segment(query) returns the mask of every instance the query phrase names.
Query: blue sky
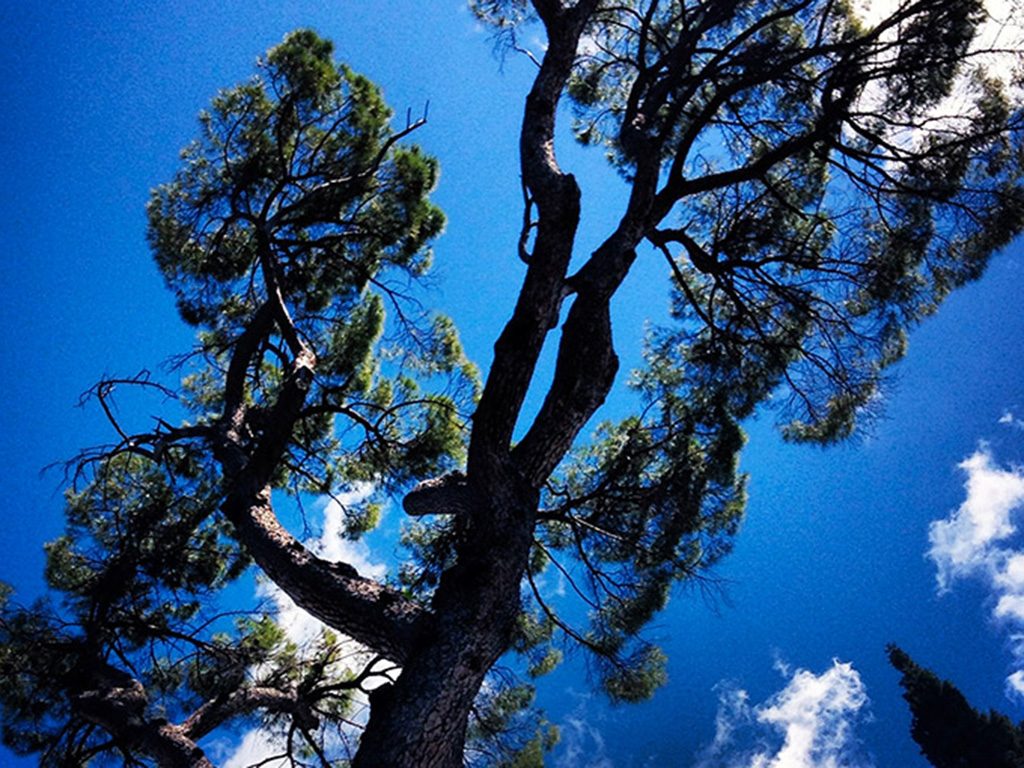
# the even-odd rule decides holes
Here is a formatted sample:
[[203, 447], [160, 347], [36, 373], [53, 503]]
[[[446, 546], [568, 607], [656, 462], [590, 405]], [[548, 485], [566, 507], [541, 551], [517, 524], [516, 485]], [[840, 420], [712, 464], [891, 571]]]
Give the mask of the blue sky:
[[[0, 257], [0, 377], [4, 519], [0, 579], [14, 583], [24, 599], [41, 589], [42, 543], [61, 532], [61, 473], [39, 470], [107, 437], [99, 412], [74, 407], [80, 394], [104, 373], [131, 375], [189, 347], [191, 334], [180, 322], [144, 243], [144, 205], [149, 189], [174, 174], [178, 150], [194, 135], [196, 115], [216, 91], [248, 77], [255, 57], [293, 28], [309, 25], [334, 40], [340, 57], [381, 84], [398, 114], [430, 103], [430, 122], [415, 139], [441, 160], [442, 182], [435, 197], [449, 215], [448, 233], [437, 243], [435, 281], [427, 300], [457, 320], [470, 356], [485, 367], [496, 332], [511, 309], [523, 267], [514, 254], [521, 207], [516, 152], [518, 118], [533, 66], [520, 57], [496, 60], [490, 41], [456, 0], [441, 2], [183, 2], [96, 2], [0, 3], [0, 83], [4, 242]], [[541, 683], [541, 702], [565, 736], [551, 764], [569, 766], [749, 765], [759, 755], [777, 757], [780, 768], [801, 768], [784, 745], [817, 736], [853, 745], [856, 766], [924, 766], [908, 734], [909, 720], [883, 646], [893, 640], [940, 675], [952, 678], [977, 707], [1001, 709], [1019, 721], [1024, 705], [1005, 694], [1006, 679], [1022, 666], [1011, 639], [1024, 625], [1013, 609], [1018, 585], [1005, 567], [1019, 543], [1005, 527], [987, 540], [974, 528], [976, 552], [928, 556], [938, 531], [962, 530], [1005, 496], [1004, 524], [1013, 527], [1015, 463], [1024, 463], [1024, 314], [1020, 309], [1024, 248], [1019, 242], [995, 258], [986, 277], [958, 293], [912, 336], [909, 355], [886, 399], [883, 418], [864, 436], [830, 450], [782, 445], [767, 417], [753, 422], [742, 466], [751, 474], [749, 513], [734, 554], [717, 570], [722, 594], [679, 593], [652, 629], [670, 654], [670, 683], [647, 705], [611, 708], [589, 692], [582, 663], [574, 659]], [[657, 259], [642, 259], [615, 308], [616, 340], [625, 368], [637, 363], [643, 318], [667, 304], [667, 282]], [[623, 189], [598, 152], [586, 152], [565, 144], [562, 162], [580, 177], [584, 192], [583, 253], [603, 232]], [[826, 728], [816, 716], [823, 700], [839, 715]], [[948, 590], [937, 590], [940, 567]], [[962, 517], [939, 525], [959, 508]]]

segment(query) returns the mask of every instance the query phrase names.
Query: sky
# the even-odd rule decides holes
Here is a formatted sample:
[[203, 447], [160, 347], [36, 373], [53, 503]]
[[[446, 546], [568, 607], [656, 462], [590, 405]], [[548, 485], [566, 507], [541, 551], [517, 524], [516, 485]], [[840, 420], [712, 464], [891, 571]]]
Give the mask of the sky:
[[[564, 735], [550, 762], [560, 768], [638, 768], [642, 766], [771, 766], [775, 768], [925, 766], [908, 734], [909, 718], [883, 647], [895, 641], [920, 662], [955, 682], [975, 706], [1024, 719], [1024, 383], [1020, 374], [1024, 360], [1024, 245], [1016, 243], [997, 256], [983, 279], [957, 293], [911, 336], [909, 353], [886, 394], [883, 417], [864, 434], [829, 450], [782, 444], [767, 417], [752, 420], [742, 466], [750, 475], [750, 506], [734, 552], [715, 571], [721, 590], [680, 592], [650, 630], [670, 654], [669, 683], [647, 704], [614, 708], [592, 692], [577, 657], [540, 682], [539, 702]], [[380, 83], [395, 112], [419, 114], [429, 100], [429, 122], [414, 138], [441, 161], [442, 180], [435, 198], [449, 216], [448, 232], [436, 243], [436, 270], [428, 301], [457, 320], [469, 355], [486, 368], [495, 336], [511, 309], [523, 269], [514, 252], [521, 208], [516, 152], [518, 121], [533, 66], [521, 57], [497, 58], [490, 40], [457, 0], [434, 2], [134, 2], [0, 2], [0, 175], [3, 179], [0, 326], [0, 480], [5, 494], [0, 573], [26, 601], [41, 591], [42, 544], [61, 532], [61, 472], [40, 470], [110, 436], [97, 409], [75, 407], [81, 394], [103, 374], [132, 375], [146, 368], [163, 377], [161, 362], [192, 344], [144, 244], [144, 207], [149, 190], [175, 173], [179, 149], [195, 134], [197, 114], [217, 91], [249, 77], [255, 57], [296, 27], [310, 26], [335, 41], [339, 57]], [[639, 362], [639, 341], [647, 311], [667, 305], [668, 284], [657, 259], [642, 257], [614, 308], [615, 333], [624, 371]], [[604, 232], [624, 189], [600, 156], [565, 144], [559, 151], [585, 191], [581, 254]], [[328, 508], [319, 547], [376, 568], [387, 554], [342, 549]], [[227, 766], [236, 747], [226, 743], [220, 751]], [[398, 525], [396, 508], [385, 515], [385, 525]], [[21, 765], [0, 752], [0, 764]]]

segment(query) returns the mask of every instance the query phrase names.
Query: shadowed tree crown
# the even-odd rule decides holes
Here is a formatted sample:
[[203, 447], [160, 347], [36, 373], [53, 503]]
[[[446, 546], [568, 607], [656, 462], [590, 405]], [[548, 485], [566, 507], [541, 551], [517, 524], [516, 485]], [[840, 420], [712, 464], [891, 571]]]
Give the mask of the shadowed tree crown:
[[1017, 768], [1024, 765], [1024, 730], [1003, 714], [993, 711], [983, 714], [972, 708], [959, 690], [948, 681], [941, 680], [930, 671], [918, 665], [901, 649], [892, 645], [887, 648], [891, 665], [902, 674], [900, 684], [912, 715], [911, 734], [930, 763], [937, 768], [967, 768], [971, 766], [987, 766], [991, 768]]

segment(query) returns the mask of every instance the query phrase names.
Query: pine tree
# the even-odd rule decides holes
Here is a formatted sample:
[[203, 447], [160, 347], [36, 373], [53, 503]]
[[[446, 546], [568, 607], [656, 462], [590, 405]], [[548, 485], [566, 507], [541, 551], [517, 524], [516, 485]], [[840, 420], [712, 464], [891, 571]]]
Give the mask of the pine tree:
[[896, 646], [889, 646], [888, 651], [891, 664], [902, 674], [900, 682], [912, 714], [911, 735], [920, 747], [922, 754], [937, 768], [967, 768], [975, 766], [994, 768], [1017, 768], [1024, 765], [1024, 730], [1003, 714], [993, 711], [984, 715], [973, 709], [959, 690], [949, 681], [941, 680], [933, 673], [915, 663], [906, 653]]
[[[1024, 226], [1021, 121], [1017, 90], [973, 67], [972, 41], [984, 13], [976, 0], [915, 0], [868, 27], [843, 3], [811, 0], [702, 3], [478, 0], [472, 8], [512, 50], [530, 25], [542, 26], [547, 42], [524, 111], [520, 148], [525, 207], [519, 250], [526, 274], [482, 385], [448, 318], [418, 311], [404, 289], [424, 276], [445, 219], [429, 199], [438, 164], [406, 140], [424, 121], [396, 128], [376, 86], [332, 59], [331, 45], [307, 30], [294, 33], [265, 56], [254, 79], [216, 96], [174, 180], [155, 191], [149, 205], [149, 242], [184, 320], [198, 329], [198, 347], [179, 360], [180, 386], [144, 378], [103, 380], [90, 393], [112, 421], [116, 442], [84, 453], [70, 464], [67, 535], [47, 547], [53, 599], [26, 608], [9, 601], [0, 619], [0, 662], [5, 742], [54, 766], [119, 756], [130, 763], [207, 767], [202, 738], [247, 718], [277, 730], [296, 764], [324, 765], [345, 758], [352, 702], [376, 681], [353, 766], [459, 766], [464, 761], [536, 765], [555, 735], [527, 713], [533, 689], [491, 671], [512, 651], [532, 677], [553, 669], [564, 646], [587, 652], [602, 690], [617, 702], [645, 699], [665, 680], [664, 655], [642, 632], [678, 583], [700, 579], [730, 548], [745, 506], [745, 477], [736, 469], [744, 419], [771, 401], [789, 439], [827, 442], [844, 438], [875, 403], [886, 369], [904, 353], [906, 332], [956, 287], [980, 275], [988, 259]], [[405, 532], [410, 557], [395, 577], [381, 582], [307, 548], [281, 521], [284, 507], [371, 484], [375, 495], [344, 510], [352, 537], [374, 526], [381, 498], [397, 494], [414, 522]], [[636, 411], [582, 436], [618, 378], [610, 304], [638, 257], [665, 261], [673, 315], [645, 341], [646, 365], [630, 378]], [[560, 167], [554, 140], [563, 97], [572, 103], [576, 138], [603, 147], [630, 193], [596, 250], [579, 255], [575, 236], [585, 198], [574, 176]], [[251, 567], [329, 628], [308, 648], [297, 649], [268, 615], [228, 620], [221, 590]], [[178, 402], [151, 431], [137, 432], [120, 423], [110, 403], [115, 387], [153, 388]], [[521, 414], [543, 345], [558, 335], [556, 365], [535, 418]], [[585, 610], [559, 611], [537, 576], [557, 570]], [[956, 88], [958, 114], [944, 103]]]

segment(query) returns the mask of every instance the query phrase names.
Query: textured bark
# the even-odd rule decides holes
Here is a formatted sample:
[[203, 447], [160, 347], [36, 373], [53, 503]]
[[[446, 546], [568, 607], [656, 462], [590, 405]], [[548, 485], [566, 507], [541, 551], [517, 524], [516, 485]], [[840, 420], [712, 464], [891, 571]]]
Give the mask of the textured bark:
[[[404, 666], [398, 681], [373, 692], [369, 721], [354, 763], [357, 768], [453, 768], [461, 765], [469, 712], [486, 674], [507, 648], [520, 605], [521, 581], [527, 565], [541, 485], [569, 448], [577, 433], [606, 398], [618, 366], [612, 343], [609, 300], [631, 266], [657, 176], [640, 175], [642, 194], [635, 194], [620, 226], [577, 277], [567, 278], [580, 216], [580, 190], [574, 178], [559, 168], [554, 147], [556, 113], [587, 21], [598, 2], [583, 0], [570, 8], [554, 1], [536, 4], [548, 33], [548, 46], [536, 80], [526, 100], [520, 143], [521, 165], [529, 209], [536, 211], [536, 236], [514, 312], [496, 342], [494, 359], [473, 422], [466, 475], [452, 475], [419, 485], [403, 503], [409, 514], [453, 514], [457, 531], [455, 564], [443, 573], [428, 612], [344, 565], [324, 563], [307, 551], [279, 525], [270, 503], [269, 480], [301, 409], [316, 360], [293, 334], [289, 334], [295, 361], [257, 446], [247, 445], [242, 437], [247, 416], [242, 397], [230, 395], [224, 418], [224, 441], [218, 454], [233, 488], [223, 508], [250, 554], [273, 581], [312, 615]], [[513, 433], [545, 340], [557, 324], [563, 300], [575, 294], [562, 336], [555, 376], [539, 417], [516, 451], [512, 451]], [[290, 321], [279, 300], [253, 320], [265, 329], [268, 315], [286, 329]], [[239, 343], [236, 354], [250, 355], [251, 345]]]
[[453, 472], [434, 479], [426, 480], [417, 484], [403, 499], [403, 510], [412, 517], [445, 514], [452, 515], [467, 514], [471, 511], [473, 504], [473, 496], [463, 473]]
[[[442, 575], [429, 612], [383, 586], [359, 576], [350, 566], [319, 561], [279, 525], [271, 505], [269, 482], [304, 403], [317, 360], [294, 333], [280, 297], [272, 294], [237, 345], [229, 372], [222, 441], [217, 451], [231, 490], [223, 508], [252, 557], [279, 587], [312, 615], [404, 666], [398, 681], [373, 693], [370, 719], [354, 764], [359, 767], [460, 766], [470, 708], [488, 671], [508, 647], [530, 549], [540, 486], [571, 444], [576, 432], [603, 401], [618, 367], [611, 344], [607, 283], [570, 288], [566, 276], [574, 248], [580, 212], [580, 191], [574, 178], [559, 169], [554, 149], [555, 117], [585, 24], [598, 2], [583, 0], [570, 9], [557, 2], [537, 3], [548, 34], [548, 49], [525, 106], [520, 145], [523, 180], [531, 206], [537, 211], [536, 236], [525, 279], [512, 315], [496, 342], [494, 360], [474, 419], [466, 476], [451, 476], [419, 485], [403, 502], [409, 514], [454, 514], [458, 533], [455, 564]], [[255, 446], [245, 440], [247, 417], [241, 385], [255, 349], [251, 337], [265, 332], [270, 322], [277, 323], [296, 357], [276, 402], [266, 415], [261, 438]], [[511, 448], [513, 432], [546, 337], [556, 327], [563, 300], [576, 290], [578, 295], [563, 333], [556, 383], [545, 409], [571, 408], [569, 422], [559, 413], [553, 431], [532, 435], [523, 461], [515, 460]], [[617, 285], [632, 259], [633, 239], [615, 253], [620, 263], [610, 284]], [[264, 258], [264, 272], [271, 285], [274, 265]], [[576, 368], [567, 381], [565, 370]]]
[[207, 701], [178, 726], [148, 713], [149, 702], [145, 688], [140, 681], [97, 658], [90, 663], [84, 661], [77, 677], [77, 689], [72, 695], [72, 704], [83, 718], [103, 728], [125, 754], [145, 754], [167, 768], [213, 768], [213, 765], [196, 742], [217, 728], [237, 717], [259, 711], [288, 713], [296, 725], [307, 732], [315, 731], [319, 724], [317, 716], [296, 689], [284, 690], [266, 687], [242, 688], [230, 694]]
[[[442, 574], [429, 611], [371, 580], [360, 577], [349, 565], [324, 563], [280, 526], [271, 506], [269, 484], [303, 406], [317, 361], [294, 331], [280, 294], [273, 291], [237, 344], [229, 372], [222, 441], [217, 451], [231, 490], [223, 508], [252, 557], [279, 587], [309, 613], [404, 667], [398, 680], [372, 694], [370, 719], [354, 764], [358, 768], [453, 768], [460, 765], [470, 709], [488, 671], [508, 647], [530, 549], [540, 488], [569, 449], [578, 432], [606, 399], [619, 365], [613, 347], [609, 302], [635, 259], [635, 247], [645, 234], [658, 179], [658, 151], [647, 152], [650, 161], [638, 165], [630, 201], [618, 227], [575, 276], [567, 277], [580, 217], [580, 191], [574, 177], [559, 168], [554, 145], [556, 115], [585, 25], [599, 3], [582, 0], [570, 7], [550, 0], [534, 4], [547, 30], [548, 47], [524, 108], [520, 145], [522, 177], [527, 200], [528, 225], [536, 234], [518, 301], [494, 348], [494, 357], [473, 422], [466, 472], [421, 483], [403, 501], [409, 515], [453, 514], [457, 532], [455, 564]], [[255, 446], [244, 439], [247, 414], [241, 389], [256, 346], [251, 338], [265, 332], [272, 322], [280, 327], [295, 360], [275, 404], [264, 417], [262, 437]], [[563, 301], [574, 297], [561, 336], [554, 377], [539, 415], [513, 451], [514, 431], [543, 346], [557, 324]], [[263, 263], [268, 286], [273, 286], [274, 264], [266, 257]]]
[[308, 613], [394, 662], [403, 663], [419, 624], [426, 614], [422, 607], [376, 581], [361, 576], [349, 564], [329, 562], [315, 556], [279, 523], [271, 502], [270, 480], [282, 457], [303, 408], [316, 366], [316, 355], [299, 341], [293, 327], [287, 335], [295, 347], [295, 357], [278, 398], [262, 421], [262, 439], [253, 443], [244, 437], [250, 414], [241, 395], [244, 375], [257, 346], [248, 334], [267, 332], [269, 311], [275, 311], [278, 324], [286, 327], [291, 321], [279, 297], [260, 308], [236, 347], [230, 364], [221, 438], [214, 451], [223, 468], [230, 491], [222, 506], [248, 553], [272, 581]]
[[519, 609], [519, 590], [530, 547], [536, 496], [528, 488], [522, 495], [493, 493], [490, 504], [476, 509], [464, 534], [456, 564], [442, 575], [432, 607], [436, 620], [413, 649], [396, 684], [376, 690], [371, 697], [371, 714], [353, 768], [453, 768], [461, 765], [469, 711], [487, 673], [508, 646], [511, 631]]
[[[508, 647], [512, 629], [520, 608], [520, 586], [527, 564], [538, 502], [538, 490], [544, 478], [526, 472], [514, 461], [511, 446], [515, 425], [547, 334], [556, 327], [561, 304], [570, 293], [565, 277], [574, 248], [580, 210], [580, 193], [574, 177], [560, 171], [554, 152], [555, 116], [585, 23], [597, 2], [585, 0], [568, 9], [556, 2], [536, 3], [548, 32], [548, 48], [525, 107], [520, 146], [524, 186], [537, 213], [536, 237], [524, 283], [512, 315], [495, 344], [494, 358], [473, 423], [465, 490], [460, 497], [455, 565], [443, 573], [432, 603], [433, 623], [417, 640], [396, 683], [374, 692], [370, 717], [353, 768], [455, 768], [461, 765], [469, 711], [488, 671]], [[584, 409], [595, 409], [603, 399], [615, 371], [612, 364], [599, 379], [597, 397], [587, 398]], [[441, 495], [428, 493], [412, 501], [413, 513], [439, 503]], [[610, 326], [606, 316], [597, 338], [603, 349], [610, 350]]]
[[147, 713], [148, 699], [142, 683], [123, 672], [98, 659], [83, 670], [72, 698], [73, 705], [83, 718], [105, 729], [121, 749], [127, 753], [141, 753], [153, 757], [164, 768], [214, 768], [212, 764], [183, 728], [169, 723], [165, 720], [151, 717]]
[[181, 732], [189, 738], [195, 740], [200, 739], [235, 717], [259, 711], [289, 713], [299, 728], [312, 733], [319, 725], [319, 719], [296, 689], [282, 690], [266, 687], [242, 688], [226, 697], [219, 697], [205, 703], [184, 721], [180, 727]]
[[234, 524], [247, 551], [272, 581], [305, 610], [328, 625], [349, 636], [392, 661], [404, 663], [420, 624], [429, 615], [420, 605], [372, 579], [361, 577], [351, 565], [326, 561], [314, 555], [280, 525], [271, 505], [269, 487], [251, 497], [241, 493], [229, 498], [224, 507], [225, 514]]
[[545, 3], [541, 9], [548, 31], [548, 48], [533, 87], [527, 96], [521, 132], [520, 151], [523, 182], [537, 213], [536, 239], [525, 279], [512, 315], [495, 344], [493, 362], [475, 415], [470, 454], [470, 472], [476, 455], [482, 459], [487, 455], [501, 456], [507, 453], [519, 413], [547, 335], [557, 324], [561, 304], [568, 292], [565, 277], [572, 254], [580, 212], [580, 190], [574, 178], [559, 169], [554, 150], [554, 130], [557, 107], [570, 72], [584, 23], [595, 4], [594, 0], [585, 0], [570, 11], [554, 10], [558, 3]]

